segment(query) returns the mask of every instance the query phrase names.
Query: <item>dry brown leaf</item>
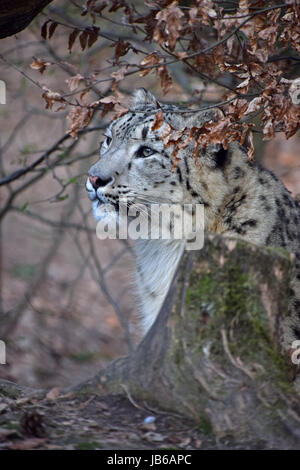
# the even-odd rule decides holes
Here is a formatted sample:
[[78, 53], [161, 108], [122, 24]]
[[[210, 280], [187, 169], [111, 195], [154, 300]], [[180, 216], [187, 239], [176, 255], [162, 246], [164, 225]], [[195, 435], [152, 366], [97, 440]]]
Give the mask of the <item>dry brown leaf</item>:
[[50, 40], [53, 35], [58, 25], [58, 23], [57, 22], [53, 22], [50, 24], [49, 31], [49, 38]]
[[88, 125], [92, 117], [94, 111], [91, 106], [80, 107], [82, 106], [78, 106], [71, 108], [66, 118], [72, 122], [68, 131], [73, 138], [76, 138], [79, 131]]
[[109, 103], [116, 104], [117, 102], [117, 101], [115, 97], [111, 95], [108, 96], [103, 98], [99, 100], [100, 103], [107, 104], [111, 104]]
[[72, 48], [76, 39], [80, 32], [80, 30], [76, 29], [75, 29], [70, 33], [68, 41], [68, 48], [70, 54], [72, 49]]
[[52, 64], [51, 63], [39, 58], [35, 58], [34, 56], [34, 60], [30, 65], [30, 67], [35, 70], [38, 70], [42, 75], [48, 66]]
[[101, 112], [101, 117], [104, 117], [109, 111], [113, 110], [115, 105], [117, 104], [117, 100], [114, 96], [110, 95], [108, 96], [103, 98], [99, 100], [100, 101], [98, 102], [103, 104], [102, 114]]
[[160, 78], [160, 84], [164, 94], [165, 94], [169, 91], [172, 86], [172, 79], [168, 72], [167, 68], [165, 67], [159, 67], [158, 71]]
[[53, 91], [44, 86], [43, 85], [43, 89], [44, 91], [42, 95], [46, 102], [46, 104], [45, 108], [48, 109], [52, 109], [55, 102], [65, 103], [65, 99], [57, 92], [53, 92]]
[[172, 52], [175, 48], [176, 42], [179, 36], [182, 25], [182, 21], [181, 18], [185, 15], [178, 6], [178, 2], [174, 0], [171, 4], [164, 8], [159, 12], [156, 15], [157, 24], [154, 30], [153, 38], [160, 44], [167, 42], [170, 49]]
[[85, 48], [86, 48], [89, 35], [89, 32], [86, 28], [79, 36], [79, 40], [82, 52]]
[[82, 75], [78, 74], [74, 76], [65, 80], [71, 92], [72, 92], [78, 88], [79, 84], [83, 81], [84, 81], [84, 77]]
[[131, 48], [131, 44], [129, 42], [121, 40], [119, 40], [115, 45], [115, 59], [118, 64], [118, 59], [122, 56], [126, 55], [130, 48]]
[[115, 79], [114, 80], [118, 82], [124, 79], [127, 69], [127, 67], [122, 67], [116, 71], [111, 73], [111, 77]]
[[246, 115], [250, 114], [259, 110], [262, 104], [262, 100], [263, 101], [261, 96], [257, 97], [255, 97], [248, 105], [247, 109], [244, 113], [244, 115]]
[[251, 130], [248, 135], [248, 158], [250, 162], [253, 162], [254, 160], [254, 146], [253, 137], [253, 133]]
[[124, 115], [128, 112], [128, 108], [127, 108], [122, 105], [118, 103], [116, 103], [114, 107], [114, 111], [116, 111], [112, 119], [114, 120]]
[[236, 87], [236, 88], [240, 91], [238, 92], [243, 94], [247, 92], [248, 90], [250, 79], [250, 77], [247, 77], [245, 80]]
[[164, 115], [162, 110], [160, 110], [156, 113], [154, 122], [151, 128], [152, 132], [156, 131], [158, 129], [163, 125], [164, 121]]
[[99, 34], [100, 28], [98, 27], [92, 26], [88, 31], [88, 46], [89, 48], [98, 40], [99, 36]]
[[[160, 60], [159, 56], [157, 52], [153, 52], [145, 57], [141, 62], [141, 65], [144, 66], [148, 67], [150, 66], [159, 64]], [[140, 76], [146, 76], [150, 71], [151, 73], [151, 68], [148, 68], [140, 71]]]

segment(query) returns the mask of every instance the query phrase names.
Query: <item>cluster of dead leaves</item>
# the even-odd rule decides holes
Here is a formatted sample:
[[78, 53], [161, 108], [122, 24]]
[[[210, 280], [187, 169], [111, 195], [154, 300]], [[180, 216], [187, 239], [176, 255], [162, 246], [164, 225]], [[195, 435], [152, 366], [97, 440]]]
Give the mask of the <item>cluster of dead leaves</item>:
[[160, 85], [162, 90], [165, 95], [172, 86], [172, 79], [168, 71], [166, 66], [164, 65], [164, 61], [161, 57], [158, 52], [153, 52], [145, 57], [141, 62], [143, 68], [140, 72], [140, 76], [143, 77], [153, 71], [159, 76], [160, 80]]
[[114, 110], [115, 112], [113, 119], [115, 119], [121, 116], [127, 112], [128, 108], [122, 103], [113, 95], [109, 95], [86, 105], [76, 106], [72, 107], [68, 113], [67, 118], [70, 122], [70, 126], [68, 130], [71, 136], [75, 138], [78, 136], [78, 132], [87, 126], [90, 122], [92, 118], [94, 113], [96, 109], [101, 109], [101, 113], [100, 117], [102, 118], [109, 112]]
[[124, 56], [131, 50], [136, 54], [137, 54], [137, 50], [136, 49], [132, 44], [127, 41], [119, 39], [112, 47], [114, 47], [115, 51], [115, 55], [114, 59], [115, 64], [119, 65], [119, 59]]
[[[66, 119], [70, 121], [70, 126], [68, 131], [73, 138], [77, 137], [79, 131], [88, 125], [94, 113], [94, 109], [99, 103], [98, 101], [87, 104], [80, 104], [71, 106]], [[43, 86], [43, 90], [42, 96], [46, 102], [45, 107], [47, 109], [52, 110], [55, 104], [59, 102], [59, 107], [54, 111], [59, 111], [67, 107], [68, 103], [64, 97], [59, 93], [51, 90], [45, 86]], [[79, 74], [67, 80], [70, 90], [74, 90], [78, 87], [80, 82], [85, 79]], [[82, 99], [85, 93], [81, 93]]]
[[155, 19], [157, 20], [155, 28], [153, 32], [153, 39], [160, 44], [166, 44], [172, 52], [174, 51], [178, 38], [179, 38], [182, 26], [182, 17], [184, 17], [182, 10], [178, 7], [178, 3], [175, 1], [169, 5], [165, 8], [160, 11], [156, 14]]
[[[246, 64], [238, 64], [232, 65], [225, 62], [222, 67], [224, 71], [229, 71], [242, 80], [236, 89], [239, 93], [240, 97], [238, 101], [235, 101], [228, 106], [227, 113], [235, 118], [240, 120], [253, 114], [260, 114], [261, 120], [261, 127], [264, 141], [274, 138], [276, 132], [284, 132], [287, 138], [293, 136], [299, 128], [300, 119], [300, 108], [293, 103], [289, 90], [291, 83], [282, 77], [283, 73], [278, 64], [272, 63], [265, 64], [253, 61]], [[241, 97], [247, 94], [258, 83], [260, 86], [260, 92], [255, 95], [250, 101]], [[243, 103], [241, 111], [237, 108], [236, 103]], [[233, 98], [235, 93], [227, 95], [228, 98]]]
[[[70, 109], [67, 115], [67, 119], [70, 123], [68, 131], [72, 137], [76, 138], [79, 131], [86, 127], [90, 122], [96, 109], [102, 109], [101, 117], [103, 117], [110, 111], [115, 110], [115, 119], [129, 110], [121, 103], [123, 96], [117, 89], [118, 82], [123, 79], [125, 70], [112, 73], [114, 80], [114, 89], [116, 96], [111, 95], [103, 97], [95, 101], [89, 102], [87, 97], [96, 75], [92, 74], [85, 78], [79, 73], [67, 79], [66, 82], [71, 93], [76, 91], [82, 84], [84, 87], [80, 92], [79, 99], [76, 100], [77, 104], [71, 103], [60, 93], [53, 91], [46, 86], [42, 86], [43, 92], [42, 97], [45, 101], [45, 108], [50, 110], [59, 111], [65, 109], [70, 105]], [[49, 64], [43, 60], [35, 58], [31, 66], [32, 69], [39, 70], [42, 74]], [[55, 103], [59, 107], [54, 108]]]
[[69, 114], [68, 112], [67, 118], [70, 122], [70, 126], [68, 130], [68, 131], [72, 137], [77, 137], [79, 131], [88, 125], [91, 119], [93, 114], [93, 110], [92, 107], [82, 107], [76, 106], [78, 107], [73, 107], [71, 108]]
[[[182, 145], [190, 139], [195, 140], [195, 154], [198, 147], [221, 142], [226, 146], [233, 140], [244, 141], [247, 133], [249, 157], [253, 157], [252, 132], [253, 124], [249, 123], [255, 114], [260, 115], [261, 129], [264, 139], [272, 139], [277, 131], [283, 131], [287, 138], [295, 134], [299, 126], [299, 106], [291, 100], [287, 61], [271, 59], [291, 48], [300, 53], [300, 33], [299, 28], [300, 6], [291, 0], [285, 4], [271, 5], [264, 0], [257, 0], [254, 4], [248, 0], [240, 0], [228, 10], [212, 0], [196, 0], [184, 8], [178, 0], [159, 0], [147, 3], [148, 10], [142, 15], [137, 11], [135, 5], [124, 0], [87, 0], [82, 10], [82, 16], [90, 15], [93, 25], [80, 29], [76, 28], [68, 35], [68, 47], [70, 54], [77, 37], [82, 51], [94, 44], [99, 37], [100, 29], [96, 24], [97, 18], [101, 17], [105, 9], [106, 16], [121, 10], [127, 24], [131, 27], [132, 33], [137, 35], [137, 25], [145, 31], [144, 41], [158, 44], [162, 51], [154, 51], [145, 56], [136, 66], [140, 76], [145, 77], [151, 72], [158, 75], [162, 91], [165, 95], [173, 86], [167, 63], [177, 60], [196, 71], [213, 79], [232, 76], [234, 85], [231, 92], [223, 96], [223, 101], [230, 101], [229, 105], [224, 107], [225, 117], [218, 121], [203, 125], [201, 131], [194, 129], [188, 133], [171, 130], [165, 138], [166, 144], [179, 148], [173, 156], [175, 160]], [[79, 97], [72, 104], [61, 94], [43, 86], [43, 96], [47, 109], [53, 109], [56, 102], [60, 105], [57, 110], [64, 109], [71, 104], [71, 109], [68, 115], [71, 136], [77, 137], [78, 131], [89, 123], [96, 109], [102, 109], [101, 117], [113, 110], [116, 118], [128, 110], [120, 98], [119, 85], [131, 72], [132, 63], [124, 57], [130, 52], [139, 54], [136, 44], [129, 39], [120, 39], [113, 43], [114, 55], [110, 62], [117, 68], [109, 75], [113, 80], [109, 92], [102, 98], [89, 103], [86, 96], [97, 81], [94, 73], [87, 80], [79, 72], [67, 80], [68, 87], [73, 94], [78, 90]], [[59, 23], [49, 19], [43, 24], [41, 34], [48, 41], [54, 34]], [[31, 67], [43, 74], [51, 64], [45, 60], [34, 58]], [[80, 84], [84, 85], [84, 92], [79, 90]]]
[[[125, 0], [101, 0], [103, 1], [95, 0], [87, 0], [82, 7], [82, 11], [81, 16], [85, 16], [88, 14], [90, 15], [94, 24], [96, 21], [97, 17], [102, 16], [103, 10], [107, 9], [107, 13], [113, 13], [119, 10], [119, 9], [123, 10], [125, 16], [128, 23], [134, 23], [134, 15], [136, 12], [135, 8], [133, 4], [129, 3]], [[136, 32], [135, 28], [133, 28], [133, 31]]]
[[[90, 47], [98, 40], [100, 28], [93, 25], [94, 26], [89, 26], [83, 29], [83, 30], [76, 28], [71, 32], [68, 38], [68, 49], [70, 53], [77, 37], [79, 37], [79, 41], [82, 52], [86, 47]], [[56, 30], [59, 23], [48, 19], [43, 24], [41, 28], [41, 34], [42, 38], [46, 40], [50, 40], [54, 34]]]
[[89, 48], [98, 40], [100, 28], [99, 27], [91, 26], [93, 27], [88, 27], [83, 30], [75, 29], [70, 33], [68, 41], [68, 49], [70, 53], [72, 52], [72, 48], [78, 36], [81, 49], [83, 52], [87, 46]]
[[159, 137], [164, 144], [166, 148], [173, 147], [171, 155], [173, 163], [173, 172], [180, 161], [179, 152], [187, 147], [192, 141], [194, 148], [194, 157], [197, 164], [200, 149], [205, 148], [212, 144], [222, 144], [226, 150], [231, 141], [238, 141], [243, 146], [248, 133], [248, 152], [249, 160], [253, 161], [254, 148], [253, 143], [253, 134], [251, 129], [253, 124], [242, 123], [237, 119], [237, 115], [241, 114], [245, 109], [245, 103], [239, 100], [228, 114], [222, 117], [218, 115], [216, 120], [211, 120], [199, 127], [186, 127], [180, 130], [176, 129], [169, 123], [165, 121], [162, 109], [156, 113], [155, 120], [152, 126], [152, 131], [156, 131], [164, 125]]

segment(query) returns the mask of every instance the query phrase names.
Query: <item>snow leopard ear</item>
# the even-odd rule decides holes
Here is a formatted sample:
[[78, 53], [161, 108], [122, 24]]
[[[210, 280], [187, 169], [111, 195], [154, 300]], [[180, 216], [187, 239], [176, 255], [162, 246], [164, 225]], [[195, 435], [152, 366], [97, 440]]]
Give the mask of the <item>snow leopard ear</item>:
[[154, 95], [150, 92], [144, 88], [138, 88], [133, 94], [133, 101], [132, 103], [134, 107], [137, 107], [149, 104], [154, 104], [156, 105], [158, 103]]
[[216, 121], [225, 116], [221, 110], [221, 109], [215, 107], [213, 108], [207, 109], [191, 112], [172, 112], [168, 119], [170, 123], [174, 128], [178, 129], [182, 129], [185, 127], [190, 128], [195, 127], [199, 127], [203, 126], [207, 122], [211, 121]]

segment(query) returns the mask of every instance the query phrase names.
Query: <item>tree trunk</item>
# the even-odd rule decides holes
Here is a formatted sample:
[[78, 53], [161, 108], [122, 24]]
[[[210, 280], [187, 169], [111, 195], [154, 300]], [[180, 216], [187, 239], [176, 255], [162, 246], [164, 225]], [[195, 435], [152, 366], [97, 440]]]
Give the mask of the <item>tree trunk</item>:
[[143, 399], [157, 407], [183, 414], [197, 422], [203, 430], [217, 436], [231, 435], [237, 442], [262, 439], [280, 447], [299, 441], [300, 401], [290, 377], [291, 364], [285, 357], [279, 346], [282, 333], [282, 321], [287, 311], [289, 283], [291, 267], [289, 255], [276, 249], [261, 248], [243, 241], [215, 237], [207, 240], [203, 251], [185, 253], [159, 317], [151, 330], [133, 354], [116, 361], [90, 381], [78, 387], [82, 391], [106, 393], [127, 393], [136, 399]]
[[[252, 447], [299, 448], [300, 399], [289, 376], [291, 364], [280, 349], [280, 339], [282, 335], [282, 321], [287, 311], [289, 284], [291, 269], [290, 256], [281, 250], [258, 247], [240, 240], [212, 237], [207, 239], [203, 251], [185, 253], [173, 281], [170, 291], [157, 320], [148, 334], [133, 353], [114, 362], [92, 379], [67, 391], [73, 396], [106, 396], [125, 395], [134, 403], [141, 401], [157, 409], [174, 412], [192, 420], [203, 433], [214, 438], [230, 437], [232, 443], [241, 447], [248, 442]], [[19, 395], [19, 388], [4, 382], [0, 386], [0, 394], [11, 396]], [[41, 397], [40, 390], [35, 396]]]
[[48, 5], [53, 0], [2, 0], [0, 6], [0, 39], [17, 33], [25, 29], [44, 7]]

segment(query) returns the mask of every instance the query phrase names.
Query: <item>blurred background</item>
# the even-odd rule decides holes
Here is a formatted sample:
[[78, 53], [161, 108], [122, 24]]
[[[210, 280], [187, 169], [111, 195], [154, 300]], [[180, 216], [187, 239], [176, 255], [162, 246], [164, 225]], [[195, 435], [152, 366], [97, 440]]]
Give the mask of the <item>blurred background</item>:
[[[74, 43], [71, 55], [68, 50], [69, 35], [72, 28], [85, 26], [86, 16], [81, 16], [76, 2], [57, 0], [48, 6], [24, 31], [1, 41], [0, 79], [7, 83], [6, 105], [0, 104], [0, 179], [18, 170], [28, 168], [23, 176], [0, 187], [1, 210], [0, 233], [0, 339], [5, 339], [7, 347], [7, 366], [0, 366], [0, 377], [34, 387], [63, 387], [83, 381], [116, 357], [129, 353], [138, 340], [138, 319], [133, 280], [134, 261], [130, 242], [113, 240], [101, 241], [96, 239], [95, 224], [85, 189], [86, 172], [97, 159], [99, 145], [107, 122], [113, 117], [111, 112], [102, 117], [100, 110], [95, 112], [88, 126], [81, 131], [75, 139], [66, 134], [70, 124], [66, 119], [69, 109], [56, 110], [61, 103], [55, 103], [54, 109], [46, 109], [42, 95], [44, 86], [72, 99], [72, 89], [65, 81], [79, 74], [85, 78], [96, 72], [98, 85], [88, 93], [95, 100], [111, 94], [111, 74], [118, 69], [112, 59], [114, 52], [111, 46], [118, 41], [128, 41], [150, 54], [155, 48], [150, 42], [146, 43], [126, 25], [121, 11], [97, 20], [102, 36], [93, 46], [82, 51], [79, 41]], [[205, 82], [180, 64], [174, 64], [170, 69], [174, 86], [163, 96], [157, 74], [127, 76], [118, 89], [129, 103], [131, 92], [139, 86], [147, 87], [160, 99], [170, 102], [187, 101], [214, 103], [222, 100], [224, 90], [215, 83]], [[299, 134], [288, 140], [279, 133], [273, 141], [266, 142], [256, 133], [255, 138], [256, 157], [280, 177], [295, 197], [300, 191]], [[50, 41], [41, 38], [41, 26], [49, 18], [59, 23]], [[45, 74], [30, 66], [37, 58], [49, 63]], [[137, 53], [131, 50], [125, 55], [128, 63], [137, 61]], [[144, 3], [138, 0], [135, 6], [143, 11]], [[41, 163], [30, 168], [41, 157]]]

